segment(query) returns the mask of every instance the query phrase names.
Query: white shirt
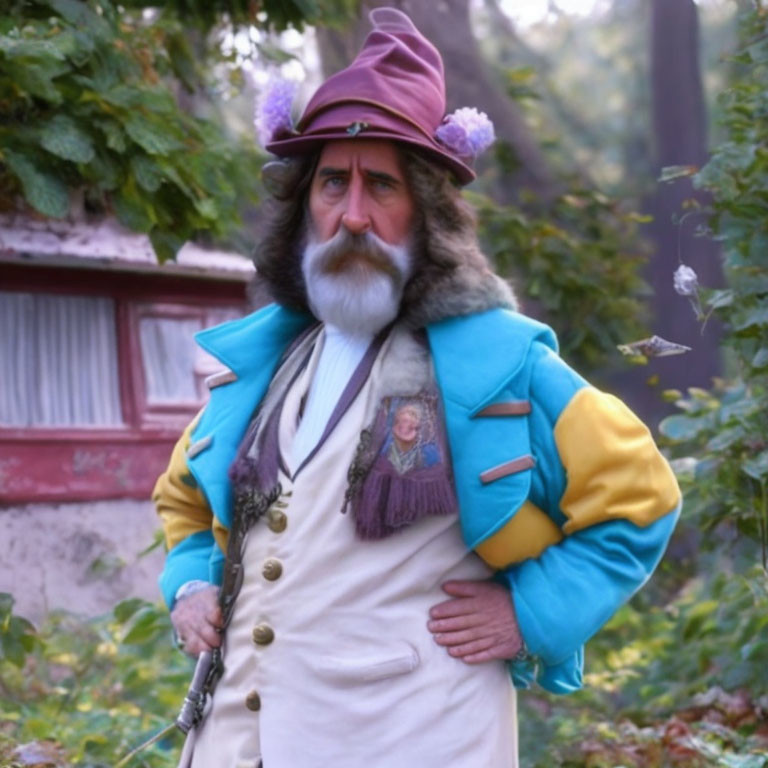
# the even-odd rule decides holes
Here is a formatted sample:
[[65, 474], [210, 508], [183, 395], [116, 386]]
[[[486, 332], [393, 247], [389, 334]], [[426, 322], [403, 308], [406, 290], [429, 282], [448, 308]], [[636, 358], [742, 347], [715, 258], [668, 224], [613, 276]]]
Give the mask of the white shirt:
[[372, 341], [374, 336], [367, 334], [354, 334], [326, 324], [323, 333], [321, 353], [291, 450], [293, 468], [299, 467], [319, 441], [333, 411], [339, 400], [342, 393]]

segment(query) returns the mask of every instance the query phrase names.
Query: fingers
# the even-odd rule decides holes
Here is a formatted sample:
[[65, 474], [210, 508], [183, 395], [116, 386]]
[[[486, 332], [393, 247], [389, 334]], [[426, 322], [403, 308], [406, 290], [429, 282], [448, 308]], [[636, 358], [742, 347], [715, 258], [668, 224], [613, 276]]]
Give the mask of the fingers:
[[196, 655], [201, 651], [206, 651], [220, 646], [222, 641], [221, 635], [217, 627], [207, 622], [179, 622], [175, 627], [180, 647], [186, 652]]
[[484, 637], [447, 648], [448, 652], [451, 656], [465, 660], [469, 656], [483, 652], [488, 651], [494, 647], [496, 643], [495, 639], [491, 637]]
[[483, 622], [482, 616], [475, 613], [471, 613], [447, 618], [428, 621], [427, 626], [430, 631], [434, 633], [453, 632], [470, 629], [477, 626]]
[[183, 624], [176, 628], [179, 646], [184, 652], [192, 656], [197, 656], [200, 652], [209, 651], [220, 646], [222, 642], [222, 636], [216, 627], [208, 623], [201, 624]]
[[486, 581], [457, 580], [443, 583], [443, 590], [453, 598], [430, 608], [427, 627], [433, 634], [436, 643], [446, 648], [449, 655], [470, 664], [513, 658], [522, 646], [522, 641], [509, 591], [501, 585]]
[[446, 593], [455, 597], [474, 597], [478, 595], [488, 583], [484, 581], [456, 580], [445, 582], [441, 587]]
[[434, 640], [439, 644], [445, 646], [457, 646], [480, 639], [481, 635], [478, 629], [461, 631], [441, 633], [434, 635]]
[[221, 646], [221, 637], [218, 630], [222, 625], [222, 615], [217, 599], [217, 588], [210, 588], [179, 599], [171, 613], [171, 619], [180, 645], [187, 654], [197, 656], [200, 652]]
[[449, 653], [453, 650], [458, 650], [463, 662], [471, 664], [481, 663], [496, 659], [507, 660], [512, 659], [520, 650], [523, 646], [522, 640], [519, 635], [508, 637], [499, 637], [491, 638], [491, 643], [487, 648], [483, 649], [480, 643], [474, 647], [470, 647], [471, 644], [450, 649]]
[[488, 590], [496, 590], [497, 586], [485, 581], [456, 580], [445, 582], [442, 586], [444, 591], [454, 598], [440, 603], [430, 609], [430, 618], [435, 619], [441, 619], [469, 614], [477, 612], [476, 600], [488, 594]]
[[208, 622], [218, 627], [222, 625], [222, 616], [220, 607], [218, 601], [218, 590], [215, 586], [190, 596], [190, 608], [203, 615]]
[[212, 625], [217, 628], [221, 628], [223, 624], [223, 620], [221, 611], [220, 607], [217, 602], [213, 607], [213, 608], [209, 610], [205, 617], [208, 622]]
[[430, 609], [430, 617], [434, 620], [444, 619], [468, 615], [476, 613], [476, 606], [473, 598], [453, 598], [453, 599], [437, 604]]
[[460, 632], [434, 636], [435, 641], [446, 648], [449, 655], [470, 664], [486, 662], [492, 660], [504, 660], [512, 658], [519, 650], [521, 646], [519, 639], [507, 639], [485, 634], [478, 635], [478, 630], [473, 631]]
[[220, 647], [222, 638], [215, 626], [209, 624], [209, 625], [198, 628], [197, 633], [198, 637], [208, 646], [206, 650], [213, 648]]
[[199, 635], [194, 633], [184, 638], [179, 638], [180, 647], [183, 652], [192, 657], [196, 657], [202, 652], [212, 650], [212, 646]]
[[508, 657], [502, 655], [498, 655], [493, 648], [476, 653], [471, 653], [462, 657], [462, 662], [469, 664], [475, 664], [482, 663], [498, 659], [504, 659]]

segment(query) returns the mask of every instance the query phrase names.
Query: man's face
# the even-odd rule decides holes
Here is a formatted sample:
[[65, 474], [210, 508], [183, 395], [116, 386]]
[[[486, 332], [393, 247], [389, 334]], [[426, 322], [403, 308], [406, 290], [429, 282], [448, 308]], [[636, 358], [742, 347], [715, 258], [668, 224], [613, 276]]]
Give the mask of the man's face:
[[330, 142], [322, 150], [309, 192], [309, 219], [302, 261], [302, 268], [310, 307], [318, 318], [349, 333], [372, 334], [385, 327], [397, 317], [404, 288], [412, 273], [411, 236], [414, 204], [395, 145], [387, 141], [350, 140]]
[[414, 443], [418, 436], [418, 431], [420, 424], [420, 415], [415, 408], [406, 406], [399, 409], [396, 413], [392, 432], [402, 446], [408, 446]]
[[394, 143], [383, 140], [351, 140], [329, 142], [323, 147], [310, 189], [309, 208], [314, 237], [320, 242], [328, 241], [343, 227], [352, 234], [372, 233], [388, 244], [397, 245], [403, 244], [410, 234], [413, 217], [413, 199], [402, 169], [400, 157]]

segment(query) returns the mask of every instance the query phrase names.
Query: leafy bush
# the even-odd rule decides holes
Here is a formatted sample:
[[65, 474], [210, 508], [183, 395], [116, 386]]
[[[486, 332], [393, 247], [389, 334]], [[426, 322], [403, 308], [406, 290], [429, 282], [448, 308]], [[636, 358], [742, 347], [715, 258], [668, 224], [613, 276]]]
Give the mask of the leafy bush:
[[[38, 633], [30, 623], [12, 614], [12, 596], [0, 593], [0, 692], [0, 765], [76, 765], [94, 768], [113, 766], [132, 749], [165, 727], [179, 711], [194, 664], [173, 647], [167, 610], [136, 598], [121, 602], [110, 616], [88, 621], [63, 613], [53, 614]], [[165, 739], [136, 757], [131, 766], [175, 766], [181, 741], [180, 733], [173, 732]]]
[[525, 694], [521, 721], [522, 757], [530, 766], [580, 768], [698, 766], [761, 768], [768, 765], [768, 501], [768, 196], [768, 124], [765, 94], [768, 89], [768, 10], [759, 2], [747, 6], [741, 20], [742, 49], [732, 60], [739, 66], [734, 84], [720, 96], [728, 139], [713, 151], [711, 161], [693, 176], [696, 184], [712, 193], [711, 235], [722, 242], [728, 286], [725, 290], [699, 288], [689, 296], [703, 323], [712, 312], [722, 320], [732, 379], [715, 382], [714, 388], [665, 393], [681, 412], [664, 420], [660, 428], [671, 448], [685, 497], [683, 520], [670, 549], [679, 548], [674, 561], [665, 563], [653, 584], [622, 609], [588, 645], [586, 689], [565, 700], [533, 693]]
[[59, 219], [68, 215], [73, 197], [83, 197], [87, 210], [114, 213], [127, 228], [148, 234], [160, 260], [171, 258], [186, 241], [202, 233], [221, 238], [239, 225], [238, 201], [253, 198], [259, 159], [252, 142], [230, 140], [214, 122], [197, 119], [180, 108], [173, 90], [179, 82], [190, 89], [199, 84], [200, 73], [180, 18], [168, 15], [148, 24], [140, 13], [128, 14], [107, 0], [30, 0], [20, 13], [0, 13], [0, 211], [17, 210], [20, 199], [40, 215]]
[[768, 585], [760, 578], [758, 566], [737, 573], [751, 550], [734, 559], [712, 554], [698, 566], [701, 574], [688, 581], [675, 599], [664, 605], [656, 604], [645, 591], [621, 609], [587, 647], [585, 689], [567, 698], [547, 696], [537, 691], [523, 693], [521, 721], [521, 758], [527, 766], [585, 768], [624, 766], [642, 768], [721, 766], [759, 768], [768, 764]]
[[642, 257], [637, 249], [636, 226], [642, 217], [621, 210], [619, 205], [598, 192], [573, 185], [568, 193], [560, 196], [542, 213], [528, 214], [517, 208], [497, 205], [487, 197], [466, 193], [477, 210], [480, 234], [499, 271], [514, 278], [524, 287], [526, 303], [536, 303], [537, 314], [556, 327], [564, 356], [580, 370], [592, 372], [616, 357], [616, 345], [637, 338], [642, 332], [643, 309], [642, 298], [649, 290], [639, 274]]

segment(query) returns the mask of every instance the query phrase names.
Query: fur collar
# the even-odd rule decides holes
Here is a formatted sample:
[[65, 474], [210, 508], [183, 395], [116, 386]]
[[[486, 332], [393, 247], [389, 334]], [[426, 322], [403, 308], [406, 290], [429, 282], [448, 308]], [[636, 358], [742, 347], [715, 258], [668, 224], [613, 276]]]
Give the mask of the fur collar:
[[413, 330], [453, 317], [470, 315], [496, 308], [518, 309], [518, 304], [511, 286], [488, 268], [477, 268], [464, 264], [441, 274], [434, 274], [428, 269], [422, 274], [417, 274], [407, 287], [403, 302], [401, 318], [405, 325]]

